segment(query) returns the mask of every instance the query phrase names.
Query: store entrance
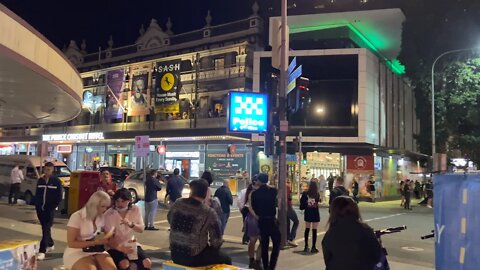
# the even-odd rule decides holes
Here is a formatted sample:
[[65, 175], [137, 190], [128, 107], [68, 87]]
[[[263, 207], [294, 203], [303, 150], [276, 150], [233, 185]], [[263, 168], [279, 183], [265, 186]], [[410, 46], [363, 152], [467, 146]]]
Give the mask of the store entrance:
[[165, 162], [165, 169], [168, 171], [172, 171], [177, 168], [180, 170], [180, 174], [187, 179], [194, 178], [198, 178], [199, 176], [199, 160], [185, 159], [166, 159]]
[[111, 166], [118, 167], [128, 167], [129, 161], [129, 155], [127, 154], [120, 153], [116, 154], [111, 154], [110, 153], [108, 162]]

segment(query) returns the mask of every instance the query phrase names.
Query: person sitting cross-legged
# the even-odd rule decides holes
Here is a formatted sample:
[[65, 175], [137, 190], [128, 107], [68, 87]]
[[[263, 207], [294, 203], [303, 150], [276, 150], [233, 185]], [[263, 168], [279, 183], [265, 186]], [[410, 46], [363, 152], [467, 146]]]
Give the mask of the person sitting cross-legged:
[[207, 196], [208, 185], [207, 181], [203, 179], [191, 181], [190, 186], [191, 192], [189, 198], [183, 198], [176, 201], [171, 207], [167, 217], [171, 229], [169, 238], [170, 242], [171, 257], [174, 263], [186, 266], [196, 267], [205, 266], [216, 264], [231, 264], [231, 258], [219, 250], [223, 242], [222, 236], [220, 219], [212, 208], [204, 204], [205, 197]]
[[107, 244], [109, 248], [108, 252], [113, 259], [117, 268], [121, 270], [130, 268], [131, 263], [134, 262], [138, 269], [151, 269], [152, 265], [152, 261], [147, 256], [145, 252], [142, 248], [136, 241], [133, 235], [134, 232], [141, 233], [144, 231], [144, 224], [139, 207], [132, 204], [132, 199], [130, 191], [125, 188], [117, 190], [113, 196], [113, 207], [106, 211], [104, 215], [106, 232], [115, 227], [115, 233], [114, 235]]

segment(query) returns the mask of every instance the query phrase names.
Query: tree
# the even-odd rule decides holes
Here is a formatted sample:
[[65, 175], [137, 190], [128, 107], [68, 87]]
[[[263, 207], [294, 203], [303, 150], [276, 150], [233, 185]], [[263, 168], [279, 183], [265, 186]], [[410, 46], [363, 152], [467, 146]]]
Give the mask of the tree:
[[[435, 58], [445, 51], [478, 46], [480, 41], [480, 25], [477, 19], [480, 15], [480, 1], [470, 0], [425, 0], [423, 1], [409, 1], [404, 8], [406, 15], [406, 20], [403, 26], [402, 41], [402, 49], [398, 59], [406, 66], [406, 74], [411, 80], [417, 102], [416, 112], [420, 120], [421, 127], [417, 140], [420, 152], [425, 153], [431, 153], [431, 111], [430, 107], [431, 91], [431, 67]], [[466, 154], [476, 142], [476, 125], [466, 118], [477, 116], [477, 110], [471, 110], [474, 98], [478, 89], [475, 72], [479, 63], [475, 60], [469, 60], [473, 55], [467, 53], [443, 58], [437, 63], [436, 74], [436, 135], [438, 150], [457, 148]]]

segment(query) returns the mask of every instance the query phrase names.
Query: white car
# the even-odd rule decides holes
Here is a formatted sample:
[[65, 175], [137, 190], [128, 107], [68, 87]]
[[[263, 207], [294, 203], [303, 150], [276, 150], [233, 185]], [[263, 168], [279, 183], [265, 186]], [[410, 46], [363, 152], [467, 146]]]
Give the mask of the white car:
[[[124, 183], [123, 187], [128, 189], [132, 195], [132, 199], [134, 203], [138, 202], [140, 200], [144, 200], [145, 186], [143, 182], [143, 171], [137, 171], [137, 172], [130, 174], [126, 179]], [[157, 192], [159, 202], [164, 203], [162, 204], [168, 205], [170, 201], [168, 196], [166, 194], [166, 188], [168, 179], [173, 175], [173, 172], [165, 171], [159, 171], [160, 178], [161, 190]], [[182, 197], [188, 197], [190, 193], [190, 188], [187, 180], [185, 180], [185, 184], [184, 188], [182, 192]]]

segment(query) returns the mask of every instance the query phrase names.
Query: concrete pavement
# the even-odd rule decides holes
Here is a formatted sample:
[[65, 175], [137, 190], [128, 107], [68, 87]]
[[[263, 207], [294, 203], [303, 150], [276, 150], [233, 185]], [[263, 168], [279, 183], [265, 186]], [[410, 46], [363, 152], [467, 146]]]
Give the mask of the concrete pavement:
[[[399, 202], [361, 203], [360, 206], [364, 220], [375, 229], [407, 225], [408, 229], [400, 233], [387, 235], [382, 238], [383, 242], [389, 253], [389, 261], [392, 269], [417, 269], [421, 270], [434, 269], [434, 248], [433, 240], [420, 240], [421, 235], [429, 233], [433, 225], [433, 211], [424, 207], [416, 206], [413, 211], [404, 210], [399, 207]], [[41, 235], [40, 227], [36, 221], [35, 210], [30, 206], [10, 206], [0, 203], [0, 240], [13, 239], [40, 239]], [[166, 220], [166, 209], [159, 209], [156, 223], [160, 231], [147, 231], [137, 237], [142, 244], [155, 261], [154, 269], [161, 269], [161, 262], [169, 259], [168, 242], [168, 224]], [[301, 222], [297, 233], [300, 246], [282, 251], [277, 269], [324, 269], [323, 258], [321, 253], [313, 255], [303, 253], [303, 233], [304, 229], [302, 212], [298, 211], [298, 216]], [[242, 224], [241, 215], [238, 210], [234, 210], [227, 225], [224, 248], [232, 257], [235, 265], [246, 267], [248, 263], [248, 256], [246, 250], [246, 246], [241, 244], [241, 230]], [[47, 260], [39, 263], [40, 269], [51, 269], [55, 266], [62, 264], [62, 254], [66, 244], [66, 217], [58, 217], [53, 229], [56, 250], [51, 254], [47, 254]], [[317, 246], [321, 246], [321, 239], [326, 229], [325, 225], [328, 214], [326, 208], [321, 208], [322, 221], [319, 227], [319, 234]]]

